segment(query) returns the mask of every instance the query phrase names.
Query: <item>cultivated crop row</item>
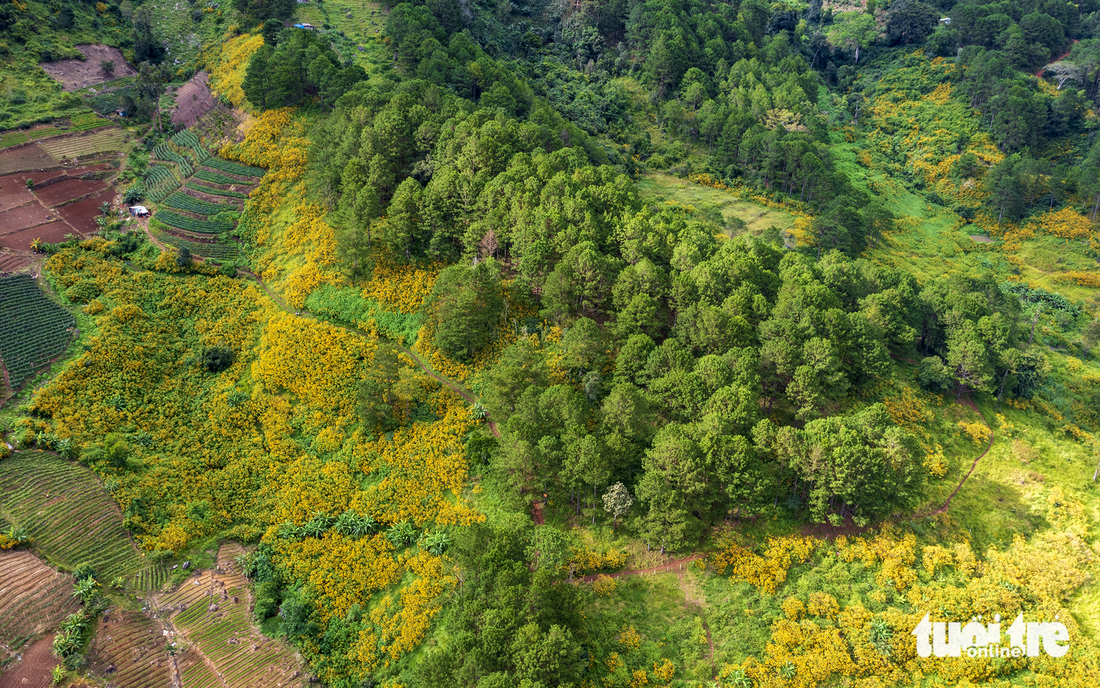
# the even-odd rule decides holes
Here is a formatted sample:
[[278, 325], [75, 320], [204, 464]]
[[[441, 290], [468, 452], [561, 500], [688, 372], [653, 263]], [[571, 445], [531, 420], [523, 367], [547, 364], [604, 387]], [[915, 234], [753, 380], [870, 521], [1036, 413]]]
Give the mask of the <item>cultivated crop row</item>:
[[178, 166], [183, 177], [188, 177], [192, 175], [194, 171], [190, 160], [172, 150], [168, 142], [163, 142], [154, 148], [153, 153], [155, 157], [159, 160], [171, 162]]
[[0, 136], [0, 149], [1, 149], [25, 143], [30, 139], [25, 132], [18, 130], [1, 133]]
[[12, 277], [0, 278], [0, 357], [8, 371], [10, 384], [13, 389], [17, 389], [50, 359], [63, 353], [70, 339], [69, 329], [75, 326], [73, 316], [45, 296], [29, 275], [18, 275]]
[[223, 212], [234, 212], [239, 209], [233, 205], [221, 205], [209, 202], [186, 194], [181, 192], [177, 192], [168, 197], [165, 201], [165, 205], [169, 207], [198, 214], [209, 215], [214, 215]]
[[190, 150], [197, 164], [201, 164], [210, 157], [210, 153], [204, 148], [196, 135], [189, 130], [181, 130], [172, 137], [172, 142], [179, 146]]
[[155, 238], [164, 243], [179, 249], [187, 248], [193, 254], [221, 261], [231, 261], [236, 259], [238, 255], [238, 246], [234, 243], [203, 243], [190, 241], [175, 235], [161, 231], [150, 225], [150, 230]]
[[113, 609], [104, 614], [89, 651], [90, 669], [94, 674], [109, 675], [112, 684], [127, 688], [157, 688], [169, 685], [171, 666], [165, 642], [158, 625], [143, 613]]
[[103, 489], [94, 475], [86, 468], [45, 452], [23, 452], [0, 463], [0, 509], [8, 513], [29, 531], [37, 547], [51, 559], [73, 566], [85, 562], [92, 564], [99, 576], [105, 579], [128, 575], [138, 570], [144, 563], [123, 529], [121, 516], [113, 500]]
[[60, 138], [56, 137], [45, 140], [41, 145], [50, 155], [56, 158], [80, 156], [103, 152], [114, 152], [118, 151], [125, 139], [126, 134], [123, 130], [116, 128], [86, 136], [75, 136]]
[[203, 164], [207, 167], [231, 174], [249, 177], [261, 177], [267, 172], [261, 168], [254, 167], [233, 162], [220, 158], [215, 157], [208, 160]]
[[89, 112], [71, 117], [71, 122], [72, 128], [76, 131], [84, 131], [112, 124], [109, 120], [101, 119], [95, 112]]
[[173, 193], [179, 186], [179, 181], [171, 169], [165, 166], [155, 165], [149, 168], [144, 176], [144, 182], [147, 196], [153, 201], [157, 202]]
[[157, 219], [166, 225], [180, 230], [197, 234], [204, 234], [209, 235], [218, 234], [232, 230], [233, 226], [232, 222], [208, 220], [202, 220], [189, 217], [167, 210], [163, 210], [157, 213]]
[[245, 184], [242, 181], [213, 171], [208, 169], [203, 168], [194, 173], [195, 178], [209, 182], [219, 184]]
[[[290, 652], [280, 643], [260, 636], [253, 628], [250, 620], [247, 581], [242, 574], [232, 572], [232, 554], [242, 551], [235, 543], [225, 543], [218, 554], [219, 567], [224, 573], [204, 572], [187, 581], [177, 591], [160, 599], [160, 605], [182, 610], [173, 617], [173, 624], [194, 641], [193, 650], [206, 658], [228, 686], [232, 688], [265, 685], [301, 685], [300, 681], [292, 678], [296, 665]], [[189, 686], [186, 676], [191, 667], [186, 667], [184, 684]]]
[[0, 551], [0, 609], [0, 645], [10, 646], [17, 641], [26, 640], [56, 624], [79, 607], [79, 603], [72, 595], [72, 578], [53, 570], [28, 551]]
[[187, 187], [206, 194], [239, 199], [247, 199], [249, 195], [233, 191], [224, 190], [200, 184], [196, 180], [192, 180], [187, 183]]

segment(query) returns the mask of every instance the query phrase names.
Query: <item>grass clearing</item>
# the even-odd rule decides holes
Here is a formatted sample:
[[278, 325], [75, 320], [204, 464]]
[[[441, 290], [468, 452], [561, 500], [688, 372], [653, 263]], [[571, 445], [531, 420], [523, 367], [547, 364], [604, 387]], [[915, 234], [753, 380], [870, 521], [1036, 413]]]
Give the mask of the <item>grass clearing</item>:
[[695, 184], [687, 180], [662, 173], [652, 173], [637, 181], [637, 190], [644, 201], [653, 202], [669, 200], [693, 207], [706, 219], [728, 230], [732, 229], [731, 219], [736, 218], [746, 223], [747, 231], [753, 235], [758, 235], [772, 225], [785, 232], [794, 227], [796, 217], [784, 211], [767, 207], [755, 202], [740, 199], [734, 191], [725, 191]]

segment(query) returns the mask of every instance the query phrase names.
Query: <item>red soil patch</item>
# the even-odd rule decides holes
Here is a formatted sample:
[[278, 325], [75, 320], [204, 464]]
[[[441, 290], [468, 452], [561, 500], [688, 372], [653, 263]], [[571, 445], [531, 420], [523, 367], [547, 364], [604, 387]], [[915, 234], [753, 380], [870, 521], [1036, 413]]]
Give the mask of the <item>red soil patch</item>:
[[63, 241], [67, 234], [73, 233], [73, 228], [61, 221], [57, 221], [46, 224], [18, 231], [8, 235], [0, 236], [0, 246], [11, 249], [26, 251], [31, 250], [31, 240], [38, 238], [47, 243], [57, 243]]
[[199, 71], [191, 79], [178, 89], [175, 95], [176, 106], [172, 116], [172, 122], [187, 127], [191, 127], [204, 115], [214, 107], [215, 102], [207, 83], [207, 73]]
[[82, 233], [94, 233], [98, 228], [94, 219], [101, 214], [100, 207], [103, 202], [111, 202], [114, 196], [114, 192], [108, 189], [96, 195], [81, 201], [63, 206], [57, 209], [65, 220]]
[[0, 212], [0, 237], [23, 229], [45, 224], [58, 218], [56, 212], [49, 211], [36, 202]]
[[48, 688], [53, 685], [51, 674], [53, 668], [61, 662], [52, 655], [53, 634], [37, 641], [24, 651], [22, 660], [4, 672], [0, 677], [0, 688]]
[[[63, 85], [63, 91], [70, 91], [98, 84], [111, 79], [117, 79], [122, 77], [136, 75], [137, 71], [128, 64], [119, 49], [101, 45], [79, 45], [75, 47], [88, 59], [83, 61], [74, 59], [47, 63], [40, 63], [40, 67]], [[101, 64], [105, 60], [112, 60], [115, 64], [114, 74], [110, 77], [103, 76]]]
[[36, 194], [43, 203], [49, 206], [56, 206], [62, 203], [90, 194], [100, 192], [107, 188], [106, 183], [98, 180], [69, 179], [37, 189]]
[[13, 172], [50, 169], [59, 167], [59, 163], [52, 157], [38, 144], [32, 144], [10, 148], [0, 152], [0, 174], [8, 174]]
[[26, 186], [26, 179], [25, 175], [21, 180], [18, 175], [7, 175], [0, 178], [0, 211], [36, 202], [35, 197]]
[[0, 274], [13, 273], [34, 262], [36, 258], [32, 255], [23, 253], [0, 253]]

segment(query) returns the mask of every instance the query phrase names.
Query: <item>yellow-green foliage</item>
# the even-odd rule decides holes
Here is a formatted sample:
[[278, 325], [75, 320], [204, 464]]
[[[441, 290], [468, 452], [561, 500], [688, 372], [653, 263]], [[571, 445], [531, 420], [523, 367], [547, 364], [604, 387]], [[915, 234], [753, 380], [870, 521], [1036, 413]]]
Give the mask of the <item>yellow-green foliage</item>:
[[[1017, 535], [1003, 551], [993, 547], [976, 554], [968, 542], [921, 546], [912, 532], [888, 527], [873, 535], [851, 538], [842, 536], [816, 551], [813, 568], [798, 575], [838, 581], [828, 572], [845, 563], [873, 576], [874, 586], [862, 601], [858, 596], [842, 601], [820, 590], [809, 594], [807, 604], [800, 597], [788, 597], [781, 603], [782, 617], [773, 622], [765, 651], [738, 664], [727, 664], [722, 670], [728, 677], [741, 670], [758, 684], [811, 686], [843, 679], [873, 681], [874, 685], [911, 686], [918, 676], [935, 676], [951, 685], [965, 681], [1003, 685], [1006, 678], [1028, 670], [1049, 678], [1050, 685], [1089, 686], [1100, 680], [1097, 646], [1072, 615], [1070, 598], [1095, 572], [1096, 551], [1089, 543], [1090, 519], [1083, 504], [1054, 488], [1045, 500], [1044, 517], [1051, 526], [1030, 538]], [[1064, 658], [1041, 657], [986, 661], [916, 656], [911, 632], [927, 612], [933, 621], [967, 621], [972, 617], [1012, 619], [1022, 612], [1028, 620], [1059, 619], [1069, 627], [1071, 652]], [[782, 559], [765, 556], [771, 568], [767, 576], [752, 575], [746, 566], [734, 567], [732, 580], [746, 580], [767, 594], [775, 590], [773, 581], [788, 577]], [[766, 552], [803, 548], [803, 538], [784, 538], [768, 542]], [[789, 664], [796, 669], [792, 682], [774, 683], [782, 668]], [[872, 635], [872, 624], [890, 629], [886, 637]], [[720, 573], [723, 560], [724, 554], [713, 560]]]

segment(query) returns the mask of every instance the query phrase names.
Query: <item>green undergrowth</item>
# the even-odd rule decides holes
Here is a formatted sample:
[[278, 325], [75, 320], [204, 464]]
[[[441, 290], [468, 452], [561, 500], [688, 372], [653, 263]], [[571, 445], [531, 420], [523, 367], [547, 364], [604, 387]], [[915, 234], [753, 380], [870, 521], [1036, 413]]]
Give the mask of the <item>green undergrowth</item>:
[[329, 285], [323, 285], [309, 295], [306, 301], [306, 309], [323, 318], [339, 324], [348, 324], [362, 329], [368, 326], [371, 321], [386, 334], [409, 345], [415, 342], [421, 323], [419, 314], [404, 314], [387, 311], [377, 302], [363, 297], [355, 287], [337, 287]]

